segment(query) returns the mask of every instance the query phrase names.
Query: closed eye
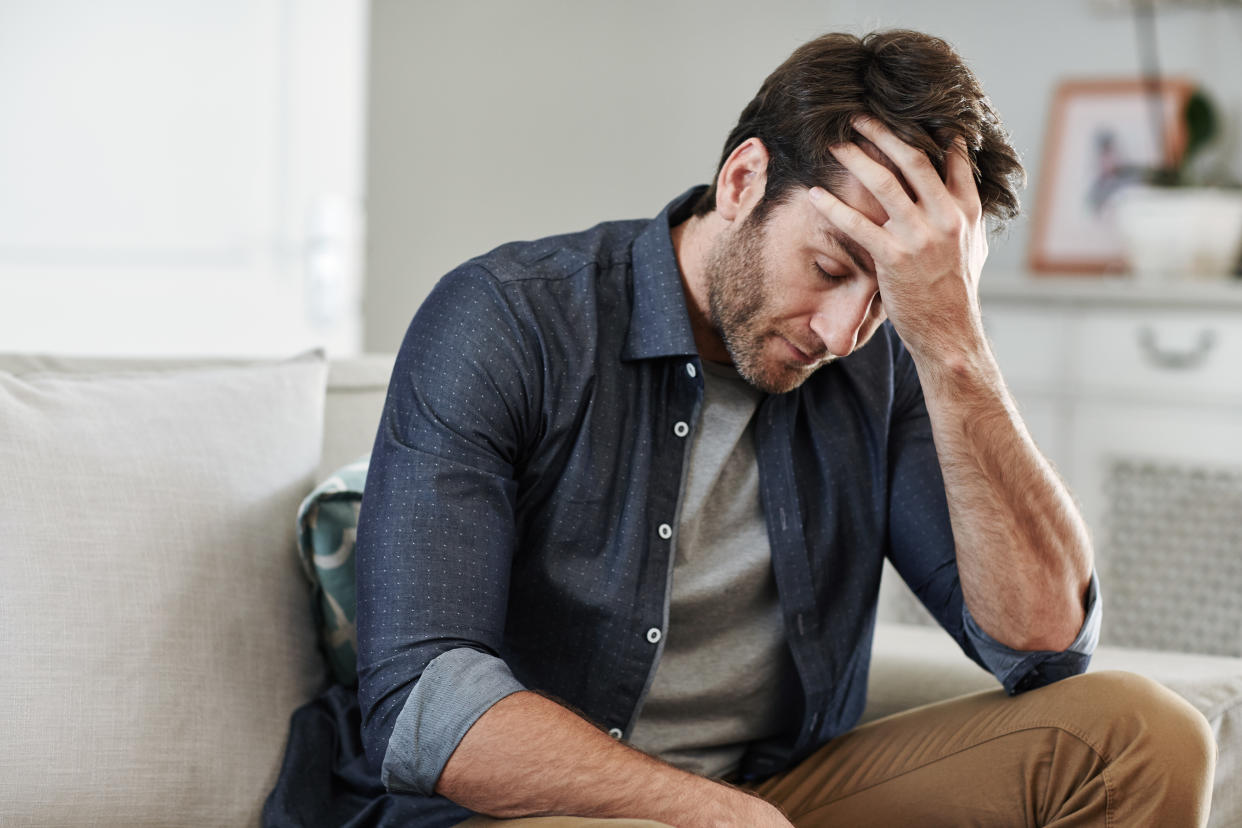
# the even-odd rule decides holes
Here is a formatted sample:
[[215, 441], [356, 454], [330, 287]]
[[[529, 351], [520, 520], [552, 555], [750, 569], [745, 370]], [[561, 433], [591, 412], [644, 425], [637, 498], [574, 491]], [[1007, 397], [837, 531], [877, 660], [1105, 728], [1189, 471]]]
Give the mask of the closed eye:
[[814, 265], [820, 276], [825, 280], [834, 284], [842, 282], [850, 278], [848, 273], [837, 274], [828, 272], [816, 262]]

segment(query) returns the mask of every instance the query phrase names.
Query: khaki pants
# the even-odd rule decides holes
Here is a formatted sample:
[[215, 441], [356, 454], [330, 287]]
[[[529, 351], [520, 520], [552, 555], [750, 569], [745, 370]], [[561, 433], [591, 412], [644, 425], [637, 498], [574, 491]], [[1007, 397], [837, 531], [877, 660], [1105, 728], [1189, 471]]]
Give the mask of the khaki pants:
[[[1117, 826], [1127, 828], [1204, 826], [1208, 817], [1216, 747], [1204, 716], [1174, 693], [1145, 678], [1121, 672], [1102, 672], [1073, 677], [1011, 698], [997, 689], [911, 710], [864, 725], [834, 740], [790, 770], [745, 787], [781, 808], [798, 828], [826, 826]], [[509, 828], [664, 828], [653, 821], [548, 817], [501, 820], [475, 817], [462, 826]]]

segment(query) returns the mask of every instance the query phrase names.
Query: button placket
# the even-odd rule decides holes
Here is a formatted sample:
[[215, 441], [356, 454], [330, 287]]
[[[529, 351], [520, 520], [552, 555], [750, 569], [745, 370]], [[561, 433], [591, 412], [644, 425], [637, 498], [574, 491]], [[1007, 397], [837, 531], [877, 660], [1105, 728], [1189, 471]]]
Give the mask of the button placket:
[[[701, 384], [693, 381], [690, 386], [682, 386], [674, 389], [673, 398], [668, 400], [669, 408], [675, 411], [684, 407], [692, 412], [697, 405], [696, 401], [701, 394]], [[643, 637], [657, 655], [665, 633], [658, 627], [650, 627]], [[681, 440], [690, 434], [689, 420], [676, 420], [672, 426], [673, 434]], [[674, 534], [673, 526], [668, 522], [657, 524], [657, 536], [664, 541], [670, 541]], [[687, 375], [692, 381], [697, 379], [698, 369], [691, 360], [683, 364]], [[670, 549], [668, 556], [669, 577], [666, 581], [665, 610], [667, 615], [667, 590], [671, 589], [671, 576], [673, 561], [673, 556]], [[675, 486], [670, 486], [663, 499], [676, 501], [678, 491]], [[624, 734], [619, 728], [614, 728], [608, 732], [615, 739], [622, 739]], [[655, 666], [659, 661], [653, 658], [649, 671], [648, 680], [654, 674]], [[688, 444], [682, 444], [680, 455], [684, 463], [685, 455], [689, 450]], [[672, 456], [667, 456], [671, 469]], [[669, 475], [666, 480], [673, 481], [673, 476]]]

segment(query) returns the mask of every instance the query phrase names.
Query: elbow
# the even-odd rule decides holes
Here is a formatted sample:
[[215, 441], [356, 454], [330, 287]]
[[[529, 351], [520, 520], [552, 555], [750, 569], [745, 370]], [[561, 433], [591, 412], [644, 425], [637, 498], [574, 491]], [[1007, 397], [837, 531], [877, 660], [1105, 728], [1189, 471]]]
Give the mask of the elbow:
[[1062, 652], [1074, 645], [1086, 621], [1086, 610], [1080, 597], [1075, 597], [1058, 605], [1043, 603], [1030, 607], [1022, 622], [1015, 627], [1017, 634], [1011, 637], [1016, 640], [1005, 642], [1016, 650], [1031, 652], [1041, 651]]
[[[1014, 625], [1016, 642], [1009, 644], [1016, 650], [1062, 652], [1074, 645], [1085, 625], [1091, 608], [1089, 604], [1093, 571], [1089, 564], [1083, 573], [1066, 571], [1058, 578], [1051, 581], [1048, 589], [1027, 595], [1020, 605], [1018, 623]], [[1051, 586], [1059, 581], [1060, 587]]]
[[978, 610], [968, 605], [971, 616], [982, 631], [999, 644], [1018, 652], [1062, 652], [1074, 645], [1086, 621], [1086, 612], [1080, 600], [1050, 601], [1046, 595], [1027, 600], [1011, 601], [1007, 606], [993, 602]]
[[1027, 652], [1062, 652], [1069, 649], [1077, 639], [1078, 627], [1071, 629], [1066, 628], [1052, 632], [1042, 631], [1028, 636], [1016, 643], [1008, 643], [1016, 650]]

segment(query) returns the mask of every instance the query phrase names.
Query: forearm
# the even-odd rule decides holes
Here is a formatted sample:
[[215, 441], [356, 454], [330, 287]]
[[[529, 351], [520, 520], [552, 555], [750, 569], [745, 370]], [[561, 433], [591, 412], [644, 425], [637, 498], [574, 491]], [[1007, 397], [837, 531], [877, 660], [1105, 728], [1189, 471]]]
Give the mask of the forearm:
[[621, 744], [557, 703], [532, 692], [518, 692], [497, 703], [475, 722], [450, 758], [436, 787], [436, 792], [472, 810], [502, 819], [546, 814], [650, 819], [676, 826], [789, 826], [773, 806], [743, 791], [685, 772]]
[[976, 621], [998, 641], [1020, 650], [1062, 650], [1073, 641], [1084, 620], [1084, 599], [1093, 566], [1088, 530], [1065, 486], [1035, 445], [1019, 415], [985, 340], [979, 333], [980, 346], [947, 358], [915, 356], [944, 481], [964, 599]]
[[1091, 550], [1085, 527], [1067, 491], [1032, 442], [1006, 390], [983, 333], [977, 287], [987, 253], [985, 214], [970, 150], [960, 137], [945, 153], [943, 177], [923, 151], [911, 146], [873, 118], [855, 118], [851, 124], [895, 164], [904, 180], [855, 143], [836, 144], [829, 149], [882, 206], [883, 220], [862, 213], [819, 187], [808, 192], [821, 215], [860, 244], [873, 259], [876, 283], [887, 314], [912, 355], [923, 390], [945, 486], [963, 595], [972, 616], [991, 637], [1012, 648], [1061, 650], [1072, 644], [1084, 619], [1084, 599], [1091, 571]]

